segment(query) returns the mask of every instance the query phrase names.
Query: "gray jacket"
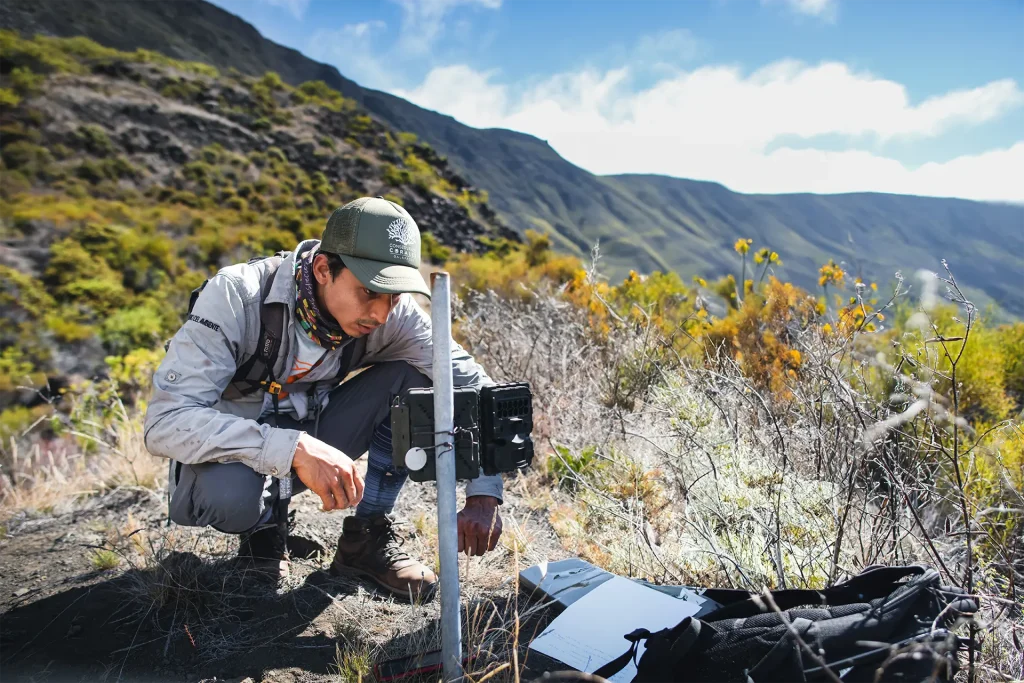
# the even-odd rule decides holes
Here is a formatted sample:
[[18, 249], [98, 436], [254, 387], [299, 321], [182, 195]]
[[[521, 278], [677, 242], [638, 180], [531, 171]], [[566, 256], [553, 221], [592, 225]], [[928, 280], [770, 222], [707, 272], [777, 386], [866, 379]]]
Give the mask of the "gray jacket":
[[[166, 457], [185, 464], [238, 461], [265, 475], [280, 476], [289, 472], [300, 431], [259, 424], [265, 392], [259, 391], [234, 401], [222, 397], [238, 366], [254, 354], [259, 340], [262, 285], [268, 276], [266, 261], [227, 266], [211, 278], [197, 300], [192, 313], [170, 341], [166, 355], [153, 376], [153, 392], [144, 421], [145, 447], [154, 455]], [[410, 295], [402, 295], [385, 323], [368, 335], [364, 355], [352, 358], [352, 369], [384, 361], [405, 361], [428, 377], [432, 377], [432, 336], [430, 319]], [[274, 376], [283, 377], [294, 364], [295, 286], [294, 277], [275, 277], [267, 301], [287, 303], [288, 333], [283, 337]], [[452, 364], [455, 386], [493, 384], [483, 368], [453, 339]], [[502, 497], [502, 477], [482, 475], [467, 483], [466, 494]], [[280, 264], [281, 273], [292, 273], [297, 254], [318, 244], [317, 240], [306, 240]], [[314, 400], [318, 406], [331, 387], [320, 387]], [[363, 454], [346, 454], [354, 458]]]

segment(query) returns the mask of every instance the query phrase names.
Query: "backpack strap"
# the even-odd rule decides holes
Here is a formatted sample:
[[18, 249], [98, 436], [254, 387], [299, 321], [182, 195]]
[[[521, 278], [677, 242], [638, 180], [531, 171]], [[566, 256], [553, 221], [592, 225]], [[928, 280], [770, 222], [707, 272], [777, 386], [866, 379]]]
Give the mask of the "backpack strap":
[[[653, 681], [672, 680], [671, 672], [675, 670], [676, 666], [700, 639], [702, 623], [699, 619], [688, 617], [675, 627], [652, 633], [646, 629], [639, 628], [623, 637], [632, 643], [630, 648], [617, 658], [603, 665], [593, 672], [593, 676], [609, 679], [628, 665], [632, 659], [638, 668], [636, 680]], [[645, 651], [639, 662], [634, 661], [641, 640], [647, 640]]]
[[[282, 340], [287, 331], [287, 305], [283, 303], [268, 303], [267, 298], [271, 290], [283, 258], [278, 254], [268, 258], [268, 276], [261, 291], [260, 328], [256, 352], [237, 369], [225, 394], [229, 398], [249, 395], [261, 389], [265, 389], [276, 398], [281, 393], [282, 387], [273, 376], [273, 368], [276, 363]], [[229, 395], [233, 391], [235, 395]]]
[[[772, 599], [780, 610], [786, 610], [805, 605], [837, 605], [864, 602], [890, 594], [905, 577], [924, 575], [926, 568], [918, 565], [898, 566], [888, 566], [872, 565], [846, 581], [820, 591], [809, 589], [789, 589], [770, 592]], [[706, 621], [748, 617], [765, 611], [761, 601], [755, 594], [735, 595], [731, 601], [717, 594], [712, 598], [726, 605], [704, 616]]]

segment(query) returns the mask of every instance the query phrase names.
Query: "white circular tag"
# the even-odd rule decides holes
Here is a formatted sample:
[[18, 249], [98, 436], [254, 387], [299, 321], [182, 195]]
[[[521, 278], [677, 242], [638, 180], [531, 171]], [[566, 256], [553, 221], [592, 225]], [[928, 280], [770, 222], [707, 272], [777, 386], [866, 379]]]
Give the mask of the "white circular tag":
[[423, 448], [415, 447], [407, 451], [405, 458], [405, 464], [408, 469], [415, 471], [421, 470], [427, 464], [427, 453]]

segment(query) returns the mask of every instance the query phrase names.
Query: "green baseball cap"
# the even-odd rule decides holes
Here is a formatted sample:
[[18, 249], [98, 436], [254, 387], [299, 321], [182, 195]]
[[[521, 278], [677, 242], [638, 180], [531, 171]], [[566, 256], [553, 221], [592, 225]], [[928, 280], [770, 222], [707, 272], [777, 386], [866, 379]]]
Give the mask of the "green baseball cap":
[[430, 296], [430, 290], [419, 271], [420, 261], [420, 234], [417, 224], [403, 207], [381, 197], [361, 197], [335, 210], [329, 218], [321, 239], [320, 250], [340, 255], [344, 263], [364, 286], [374, 291], [391, 294], [413, 292]]

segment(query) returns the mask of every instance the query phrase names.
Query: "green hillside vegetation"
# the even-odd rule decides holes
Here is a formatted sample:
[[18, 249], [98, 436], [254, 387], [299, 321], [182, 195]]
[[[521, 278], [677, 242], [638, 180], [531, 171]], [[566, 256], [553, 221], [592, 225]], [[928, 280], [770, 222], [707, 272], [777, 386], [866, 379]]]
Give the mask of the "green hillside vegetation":
[[453, 165], [491, 195], [493, 207], [508, 225], [523, 235], [528, 228], [550, 233], [557, 249], [583, 257], [600, 239], [607, 274], [620, 279], [632, 269], [641, 273], [676, 270], [685, 280], [696, 274], [718, 277], [732, 271], [727, 249], [736, 234], [748, 235], [786, 255], [786, 276], [804, 288], [815, 285], [818, 265], [832, 257], [861, 278], [891, 284], [898, 270], [908, 276], [921, 268], [933, 271], [938, 260], [946, 257], [957, 268], [969, 293], [980, 306], [995, 302], [1007, 316], [1024, 316], [1024, 299], [1019, 280], [1024, 268], [1024, 207], [945, 199], [878, 194], [757, 196], [735, 193], [718, 184], [650, 175], [596, 177], [561, 158], [545, 141], [515, 131], [473, 128], [394, 96], [359, 86], [330, 67], [268, 40], [245, 21], [201, 0], [110, 5], [99, 0], [79, 0], [71, 6], [59, 0], [9, 0], [8, 23], [28, 33], [44, 28], [58, 35], [87, 35], [101, 43], [127, 50], [146, 47], [182, 59], [192, 59], [258, 76], [271, 69], [292, 85], [320, 78], [394, 129], [412, 132], [448, 157]]
[[409, 134], [392, 132], [321, 81], [289, 87], [273, 72], [257, 78], [221, 73], [209, 65], [177, 61], [149, 51], [119, 52], [83, 38], [26, 40], [2, 30], [0, 40], [3, 79], [0, 83], [0, 228], [8, 250], [0, 265], [0, 394], [7, 410], [0, 419], [0, 436], [4, 441], [52, 408], [32, 391], [55, 391], [78, 379], [105, 373], [133, 353], [147, 355], [176, 330], [191, 290], [222, 266], [295, 246], [300, 239], [318, 237], [331, 210], [360, 195], [376, 193], [402, 203], [416, 214], [424, 231], [424, 257], [437, 261], [452, 250], [480, 249], [486, 236], [513, 236], [493, 220], [485, 195], [464, 182], [431, 147]]

